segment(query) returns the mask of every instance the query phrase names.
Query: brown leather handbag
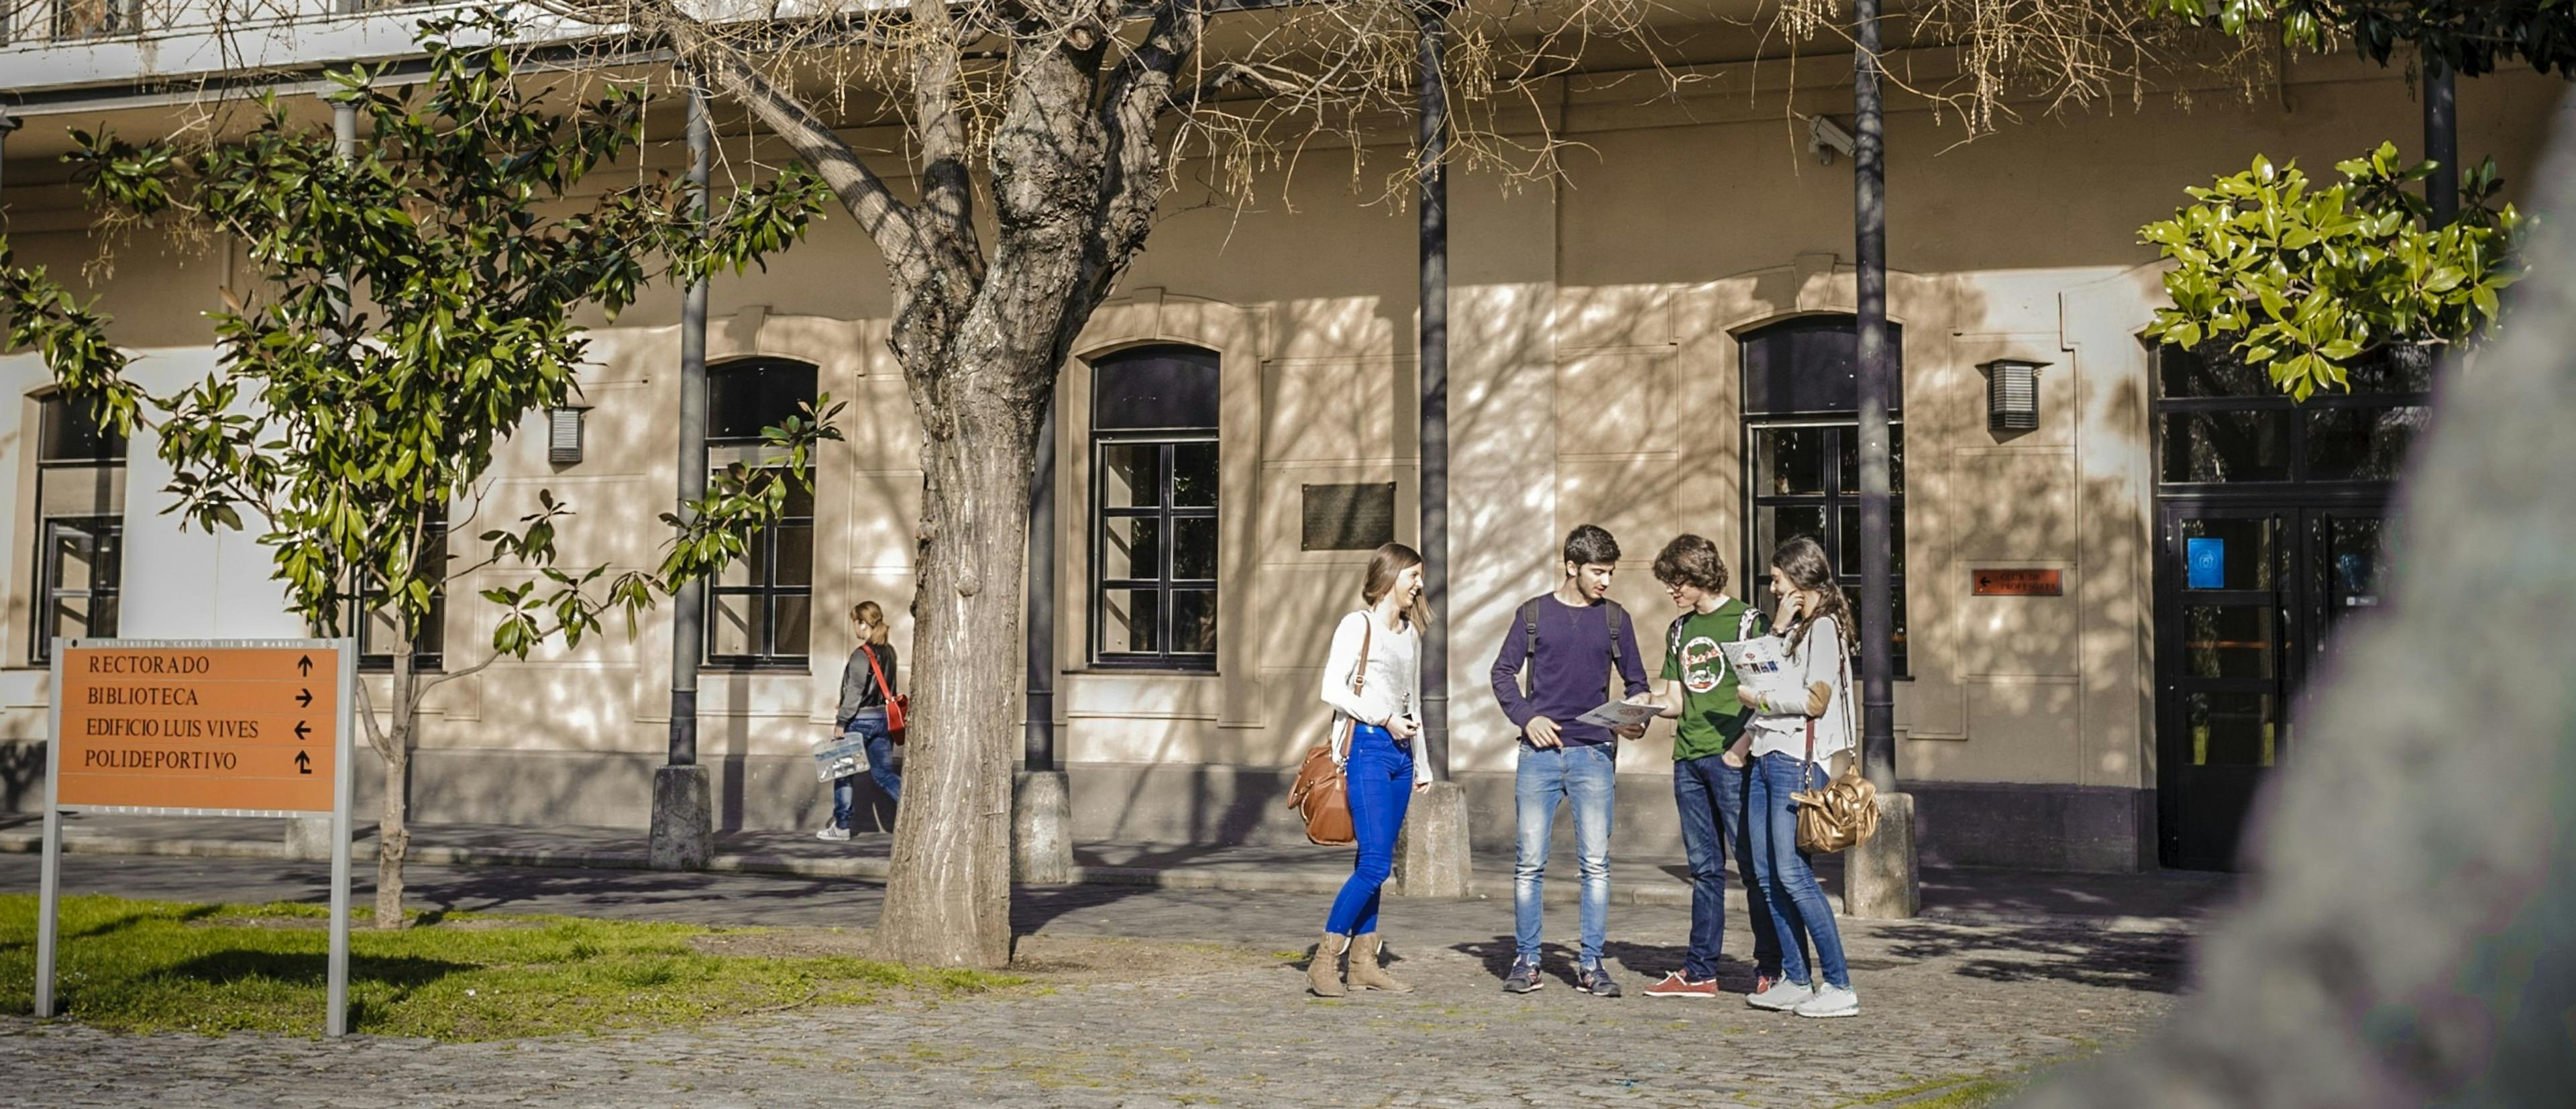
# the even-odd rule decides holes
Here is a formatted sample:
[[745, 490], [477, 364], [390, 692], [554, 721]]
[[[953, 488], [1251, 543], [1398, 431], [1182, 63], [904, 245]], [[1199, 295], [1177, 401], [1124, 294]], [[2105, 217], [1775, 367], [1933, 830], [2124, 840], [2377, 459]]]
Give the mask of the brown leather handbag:
[[[1796, 806], [1796, 840], [1799, 850], [1811, 853], [1836, 853], [1874, 838], [1878, 819], [1875, 786], [1862, 776], [1858, 736], [1849, 728], [1851, 691], [1846, 653], [1842, 661], [1842, 686], [1841, 693], [1848, 734], [1854, 741], [1853, 756], [1844, 772], [1816, 790], [1790, 794], [1790, 799]], [[1813, 765], [1815, 724], [1812, 717], [1807, 722], [1807, 747], [1804, 765]]]
[[[1355, 827], [1349, 808], [1345, 768], [1333, 758], [1333, 747], [1338, 743], [1347, 752], [1356, 722], [1338, 713], [1331, 737], [1306, 751], [1287, 799], [1287, 806], [1300, 812], [1309, 841], [1320, 846], [1346, 846], [1356, 843]], [[1364, 630], [1363, 646], [1350, 681], [1354, 694], [1364, 690], [1366, 667], [1373, 639], [1373, 626]]]

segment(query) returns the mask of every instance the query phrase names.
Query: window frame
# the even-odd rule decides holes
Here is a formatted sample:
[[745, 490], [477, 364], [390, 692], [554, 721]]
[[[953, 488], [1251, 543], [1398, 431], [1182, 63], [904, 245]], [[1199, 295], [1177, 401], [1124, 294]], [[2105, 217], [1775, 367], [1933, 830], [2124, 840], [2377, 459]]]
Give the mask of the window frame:
[[[344, 625], [358, 652], [358, 669], [365, 673], [390, 673], [395, 668], [392, 650], [371, 650], [369, 630], [373, 627], [373, 613], [361, 607], [362, 597], [353, 584], [344, 602]], [[423, 626], [424, 632], [435, 636], [435, 649], [423, 649], [417, 642], [413, 654], [413, 670], [418, 673], [439, 673], [444, 671], [444, 653], [447, 589], [447, 580], [443, 564], [438, 585], [433, 589], [431, 611]], [[430, 522], [424, 530], [434, 535], [443, 563], [454, 561], [447, 545], [452, 527], [443, 512], [439, 519]], [[425, 534], [423, 546], [430, 545]]]
[[[2274, 389], [2264, 393], [2170, 396], [2166, 387], [2166, 359], [2176, 353], [2201, 357], [2170, 344], [2149, 344], [2150, 370], [2155, 392], [2150, 419], [2154, 488], [2162, 496], [2280, 496], [2300, 490], [2385, 488], [2396, 477], [2311, 477], [2311, 414], [2332, 411], [2390, 412], [2411, 407], [2428, 413], [2433, 402], [2428, 380], [2426, 389], [2319, 390], [2302, 402]], [[2276, 479], [2248, 479], [2209, 481], [2175, 481], [2165, 478], [2170, 453], [2169, 416], [2195, 414], [2277, 415], [2285, 419], [2283, 476]]]
[[[1224, 450], [1218, 423], [1195, 426], [1099, 428], [1103, 375], [1116, 373], [1122, 358], [1182, 357], [1201, 362], [1214, 378], [1215, 396], [1222, 396], [1223, 355], [1214, 350], [1186, 343], [1159, 343], [1124, 349], [1092, 360], [1088, 406], [1089, 519], [1087, 536], [1086, 659], [1091, 669], [1212, 675], [1219, 672], [1219, 643], [1211, 642], [1206, 652], [1175, 651], [1175, 594], [1203, 592], [1212, 613], [1220, 602], [1223, 541], [1222, 520]], [[1112, 520], [1147, 519], [1156, 521], [1156, 577], [1107, 577], [1107, 547]], [[1154, 504], [1109, 507], [1107, 458], [1111, 450], [1155, 447], [1158, 467]], [[1156, 596], [1156, 650], [1113, 649], [1110, 644], [1109, 595], [1145, 591]], [[1178, 504], [1179, 452], [1183, 447], [1205, 444], [1215, 456], [1215, 481], [1204, 505]], [[1217, 546], [1209, 561], [1211, 577], [1175, 577], [1178, 522], [1205, 520]], [[1214, 418], [1223, 420], [1220, 400]]]
[[[741, 564], [751, 568], [748, 585], [724, 585], [724, 575], [710, 576], [704, 583], [701, 614], [701, 661], [704, 668], [745, 672], [810, 672], [816, 612], [814, 605], [814, 544], [816, 503], [820, 500], [819, 487], [806, 497], [805, 516], [782, 515], [775, 524], [757, 530], [747, 537]], [[762, 356], [727, 360], [707, 367], [710, 382], [702, 463], [711, 478], [723, 468], [714, 463], [718, 451], [758, 450], [767, 443], [759, 434], [719, 435], [713, 429], [728, 422], [717, 409], [714, 379], [720, 375], [775, 369], [798, 369], [814, 375], [815, 383], [801, 397], [803, 404], [814, 404], [819, 394], [820, 367], [800, 359]], [[720, 606], [727, 597], [751, 597], [760, 609], [759, 642], [752, 653], [721, 653], [717, 650]], [[802, 526], [808, 535], [803, 585], [781, 585], [778, 576], [779, 530]], [[791, 654], [780, 650], [778, 609], [781, 598], [803, 597], [806, 605], [806, 639]], [[726, 462], [726, 466], [741, 462], [753, 470], [785, 470], [785, 466], [761, 457], [756, 464], [742, 459]], [[791, 487], [789, 500], [792, 505], [798, 493]]]
[[[34, 580], [31, 586], [28, 661], [33, 667], [51, 664], [50, 643], [57, 630], [55, 599], [73, 592], [92, 599], [105, 595], [119, 601], [118, 618], [100, 629], [94, 608], [88, 635], [79, 638], [114, 638], [121, 618], [123, 535], [122, 496], [130, 444], [124, 435], [92, 425], [96, 453], [53, 456], [46, 453], [53, 440], [66, 436], [58, 422], [72, 416], [71, 401], [58, 391], [34, 397], [38, 404], [35, 447], [38, 471], [34, 499], [35, 545]], [[92, 586], [77, 592], [58, 588], [60, 565], [55, 540], [57, 524], [94, 524], [93, 537], [113, 536], [116, 561], [103, 574], [112, 583], [102, 592], [95, 583], [102, 575], [94, 565]], [[92, 511], [60, 515], [49, 515], [44, 499], [47, 472], [57, 470], [97, 470], [117, 487], [113, 498], [105, 501], [120, 507], [118, 513]]]
[[[1846, 508], [1857, 511], [1860, 502], [1858, 474], [1853, 473], [1849, 492], [1844, 492], [1842, 437], [1858, 438], [1859, 422], [1856, 410], [1753, 411], [1751, 375], [1744, 370], [1745, 348], [1782, 328], [1805, 332], [1831, 330], [1821, 324], [1834, 319], [1856, 335], [1857, 321], [1848, 316], [1797, 316], [1738, 333], [1741, 474], [1743, 483], [1741, 590], [1753, 604], [1768, 596], [1770, 550], [1761, 550], [1761, 520], [1764, 508], [1816, 508], [1822, 521], [1822, 533], [1812, 536], [1824, 549], [1837, 582], [1856, 611], [1863, 602], [1855, 558], [1852, 572], [1846, 573], [1842, 515]], [[1757, 443], [1764, 431], [1807, 427], [1823, 432], [1817, 494], [1766, 494]], [[1892, 630], [1896, 648], [1891, 672], [1897, 680], [1911, 680], [1907, 580], [1900, 556], [1891, 562]], [[1903, 432], [1902, 327], [1890, 321], [1888, 339], [1896, 394], [1888, 408], [1892, 448]], [[1892, 532], [1904, 535], [1903, 450], [1893, 449], [1889, 507]]]

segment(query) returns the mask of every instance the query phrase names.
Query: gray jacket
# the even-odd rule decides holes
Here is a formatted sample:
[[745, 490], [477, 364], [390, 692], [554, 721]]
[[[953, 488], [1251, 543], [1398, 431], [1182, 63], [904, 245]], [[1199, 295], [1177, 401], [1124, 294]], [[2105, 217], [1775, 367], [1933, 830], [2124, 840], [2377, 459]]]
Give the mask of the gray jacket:
[[839, 700], [835, 718], [836, 724], [844, 728], [863, 710], [884, 708], [885, 695], [878, 687], [869, 662], [868, 651], [877, 652], [878, 663], [884, 671], [887, 689], [899, 691], [897, 651], [890, 646], [862, 646], [851, 653], [841, 678]]

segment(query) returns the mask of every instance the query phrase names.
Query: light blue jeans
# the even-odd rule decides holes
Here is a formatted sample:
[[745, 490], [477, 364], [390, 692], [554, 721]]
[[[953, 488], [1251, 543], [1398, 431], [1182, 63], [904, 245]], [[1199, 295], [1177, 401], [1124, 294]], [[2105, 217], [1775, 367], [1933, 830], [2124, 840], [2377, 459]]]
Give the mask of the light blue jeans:
[[1615, 748], [1611, 743], [1569, 745], [1543, 750], [1522, 742], [1516, 768], [1517, 834], [1514, 891], [1516, 957], [1536, 961], [1542, 937], [1542, 892], [1556, 810], [1561, 800], [1571, 802], [1575, 826], [1575, 850], [1582, 884], [1579, 915], [1581, 932], [1580, 966], [1595, 966], [1601, 958], [1609, 896], [1608, 849], [1613, 811]]
[[1850, 982], [1845, 956], [1832, 910], [1811, 867], [1807, 853], [1798, 849], [1796, 841], [1796, 807], [1789, 795], [1823, 787], [1825, 771], [1796, 756], [1776, 752], [1758, 756], [1747, 786], [1747, 831], [1755, 868], [1754, 891], [1765, 899], [1779, 943], [1782, 973], [1788, 981], [1801, 985], [1812, 984], [1804, 948], [1812, 942], [1822, 984], [1848, 989]]

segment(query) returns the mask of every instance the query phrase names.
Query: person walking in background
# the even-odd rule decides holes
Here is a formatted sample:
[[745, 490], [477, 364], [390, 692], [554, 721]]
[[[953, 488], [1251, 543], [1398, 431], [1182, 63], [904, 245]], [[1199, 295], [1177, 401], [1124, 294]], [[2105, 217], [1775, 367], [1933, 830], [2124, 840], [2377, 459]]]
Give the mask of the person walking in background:
[[1419, 647], [1430, 616], [1422, 599], [1422, 557], [1410, 547], [1389, 543], [1372, 555], [1360, 592], [1365, 607], [1345, 616], [1335, 629], [1320, 685], [1320, 697], [1335, 713], [1333, 756], [1344, 772], [1357, 852], [1353, 871], [1334, 899], [1308, 972], [1308, 988], [1318, 996], [1341, 997], [1347, 988], [1338, 963], [1348, 955], [1347, 986], [1407, 993], [1411, 987], [1388, 976], [1379, 963], [1381, 945], [1377, 930], [1382, 887], [1391, 875], [1395, 845], [1413, 792], [1426, 788], [1433, 779], [1421, 751]]
[[1683, 534], [1665, 546], [1652, 569], [1680, 611], [1667, 629], [1665, 663], [1655, 692], [1636, 701], [1660, 706], [1665, 717], [1677, 719], [1673, 749], [1674, 792], [1692, 885], [1690, 939], [1682, 966], [1645, 990], [1647, 997], [1714, 999], [1719, 993], [1715, 978], [1724, 938], [1726, 863], [1731, 853], [1747, 890], [1748, 923], [1754, 937], [1755, 993], [1761, 993], [1780, 974], [1780, 948], [1765, 898], [1750, 886], [1755, 870], [1745, 830], [1746, 790], [1750, 767], [1726, 753], [1746, 729], [1753, 712], [1737, 698], [1738, 681], [1720, 645], [1767, 635], [1769, 622], [1759, 610], [1727, 595], [1728, 569], [1714, 544], [1699, 535]]
[[[1613, 730], [1577, 719], [1603, 704], [1611, 681], [1623, 680], [1626, 696], [1646, 692], [1647, 677], [1627, 612], [1606, 597], [1621, 551], [1611, 533], [1589, 523], [1573, 529], [1562, 548], [1562, 579], [1555, 590], [1521, 605], [1490, 670], [1491, 686], [1507, 717], [1520, 732], [1516, 769], [1515, 956], [1504, 990], [1520, 994], [1540, 989], [1541, 895], [1555, 814], [1561, 800], [1573, 808], [1577, 865], [1582, 879], [1579, 914], [1581, 941], [1575, 982], [1577, 989], [1601, 997], [1618, 997], [1621, 988], [1601, 965], [1609, 897], [1608, 848], [1613, 815], [1616, 745]], [[1620, 728], [1615, 737], [1637, 738], [1643, 727]]]
[[[1782, 979], [1746, 999], [1753, 1008], [1793, 1011], [1803, 1017], [1849, 1017], [1860, 1012], [1834, 919], [1806, 853], [1797, 845], [1795, 793], [1819, 789], [1829, 780], [1832, 757], [1855, 753], [1847, 660], [1853, 636], [1848, 600], [1835, 582], [1824, 550], [1812, 539], [1801, 535], [1782, 544], [1771, 560], [1771, 589], [1778, 602], [1773, 626], [1782, 630], [1784, 668], [1797, 676], [1805, 696], [1783, 703], [1739, 686], [1738, 698], [1757, 714], [1747, 730], [1754, 763], [1748, 785], [1748, 832], [1755, 869], [1754, 885], [1767, 904], [1781, 951]], [[1811, 938], [1817, 960], [1812, 980], [1804, 948]]]
[[[888, 726], [887, 708], [898, 690], [898, 660], [882, 610], [875, 601], [857, 603], [851, 614], [854, 636], [860, 643], [845, 662], [835, 720], [838, 731], [864, 741], [869, 775], [888, 798], [898, 804], [902, 778], [895, 767], [896, 751]], [[832, 821], [816, 833], [819, 839], [842, 842], [850, 838], [856, 798], [856, 775], [834, 780]]]

